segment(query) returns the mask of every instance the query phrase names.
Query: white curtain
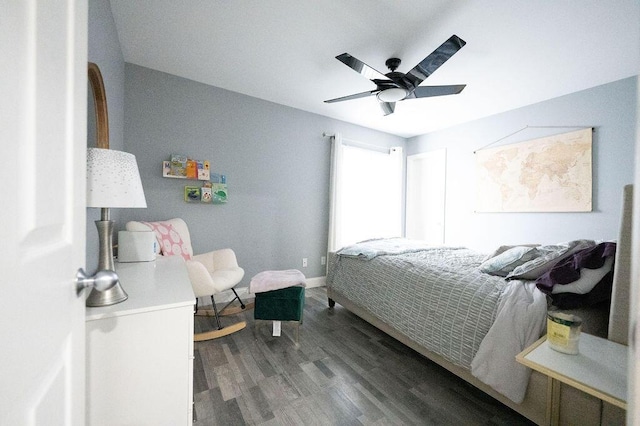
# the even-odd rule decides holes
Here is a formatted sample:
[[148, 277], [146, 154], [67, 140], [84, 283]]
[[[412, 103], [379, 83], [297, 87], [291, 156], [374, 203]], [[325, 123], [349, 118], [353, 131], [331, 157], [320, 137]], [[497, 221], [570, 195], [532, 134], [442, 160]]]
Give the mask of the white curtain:
[[340, 173], [342, 169], [343, 145], [341, 134], [337, 133], [331, 137], [331, 156], [330, 179], [330, 209], [329, 224], [328, 251], [335, 251], [341, 247], [340, 242], [340, 238], [342, 226], [341, 219], [341, 203], [339, 202], [342, 193], [340, 183]]
[[332, 139], [332, 153], [330, 195], [329, 251], [335, 251], [349, 244], [372, 238], [402, 236], [402, 192], [403, 152], [401, 147], [387, 148], [375, 147], [352, 141], [344, 141], [338, 133]]

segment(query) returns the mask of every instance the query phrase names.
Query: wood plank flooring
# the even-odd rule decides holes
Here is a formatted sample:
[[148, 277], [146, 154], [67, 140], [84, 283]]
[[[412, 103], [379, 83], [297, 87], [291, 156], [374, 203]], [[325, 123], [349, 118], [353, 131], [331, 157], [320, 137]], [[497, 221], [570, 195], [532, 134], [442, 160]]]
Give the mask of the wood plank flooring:
[[[253, 310], [222, 319], [223, 325], [245, 319], [248, 324], [246, 328], [229, 336], [211, 341], [195, 343], [194, 377], [195, 425], [398, 425], [532, 425], [529, 421], [498, 402], [349, 312], [337, 303], [334, 309], [328, 309], [325, 288], [308, 288], [303, 322], [299, 330], [299, 342], [295, 343], [295, 323], [282, 323], [282, 337], [272, 337], [271, 321], [253, 321]], [[212, 327], [214, 320], [196, 316], [196, 332]]]

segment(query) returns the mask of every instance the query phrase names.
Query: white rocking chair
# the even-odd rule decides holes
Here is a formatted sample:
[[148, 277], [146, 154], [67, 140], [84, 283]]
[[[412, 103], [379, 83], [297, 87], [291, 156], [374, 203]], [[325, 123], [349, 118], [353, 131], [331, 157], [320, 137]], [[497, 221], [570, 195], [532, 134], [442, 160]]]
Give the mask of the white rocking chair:
[[[248, 307], [253, 308], [253, 304], [245, 305], [239, 297], [234, 287], [241, 281], [244, 275], [244, 270], [239, 266], [234, 252], [230, 249], [221, 249], [197, 255], [193, 254], [189, 230], [183, 219], [177, 218], [158, 222], [141, 222], [131, 221], [126, 224], [126, 229], [130, 231], [143, 231], [154, 230], [157, 236], [161, 234], [167, 234], [172, 230], [179, 235], [181, 249], [190, 260], [185, 260], [188, 273], [196, 298], [210, 295], [213, 309], [198, 310], [196, 299], [195, 314], [201, 316], [211, 316], [215, 317], [218, 329], [194, 334], [194, 341], [205, 341], [225, 336], [240, 330], [246, 327], [246, 321], [241, 321], [225, 327], [221, 325], [220, 316], [232, 315], [240, 312]], [[221, 310], [217, 309], [214, 295], [230, 289], [233, 291], [235, 297]], [[162, 253], [166, 254], [167, 245], [163, 246], [162, 238], [158, 237]], [[229, 307], [235, 300], [239, 301], [240, 307]]]

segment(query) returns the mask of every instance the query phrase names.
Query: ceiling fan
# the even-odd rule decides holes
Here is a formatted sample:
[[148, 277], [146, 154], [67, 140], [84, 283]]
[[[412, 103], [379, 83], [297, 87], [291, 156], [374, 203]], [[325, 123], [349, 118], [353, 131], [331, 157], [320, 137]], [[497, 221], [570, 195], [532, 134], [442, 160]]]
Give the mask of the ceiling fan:
[[394, 112], [396, 102], [402, 100], [456, 94], [460, 93], [467, 85], [426, 86], [418, 87], [421, 83], [464, 46], [466, 42], [457, 36], [453, 35], [406, 74], [396, 71], [401, 62], [399, 58], [390, 58], [384, 63], [390, 70], [388, 74], [383, 74], [347, 53], [336, 56], [338, 60], [370, 80], [376, 85], [376, 89], [355, 94], [324, 101], [325, 103], [331, 103], [344, 101], [376, 95], [385, 116]]

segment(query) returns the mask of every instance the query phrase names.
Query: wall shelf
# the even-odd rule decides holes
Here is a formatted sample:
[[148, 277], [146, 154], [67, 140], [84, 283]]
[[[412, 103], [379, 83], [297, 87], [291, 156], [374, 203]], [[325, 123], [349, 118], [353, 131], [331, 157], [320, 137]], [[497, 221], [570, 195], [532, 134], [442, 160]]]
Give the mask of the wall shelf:
[[178, 179], [203, 182], [201, 186], [193, 185], [188, 185], [184, 186], [184, 201], [190, 203], [213, 204], [226, 204], [228, 192], [225, 175], [213, 174], [210, 171], [210, 164], [208, 160], [204, 161], [189, 159], [185, 156], [175, 154], [171, 156], [171, 160], [162, 162], [162, 174], [163, 178]]
[[163, 178], [184, 179], [206, 181], [210, 181], [210, 168], [209, 161], [204, 161], [185, 159], [185, 161], [163, 161]]

